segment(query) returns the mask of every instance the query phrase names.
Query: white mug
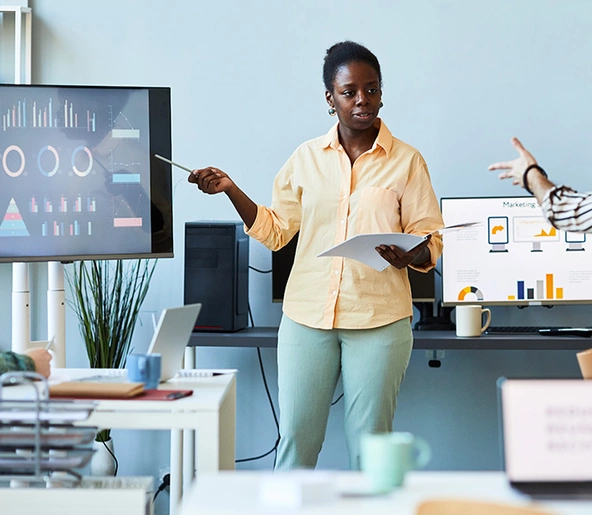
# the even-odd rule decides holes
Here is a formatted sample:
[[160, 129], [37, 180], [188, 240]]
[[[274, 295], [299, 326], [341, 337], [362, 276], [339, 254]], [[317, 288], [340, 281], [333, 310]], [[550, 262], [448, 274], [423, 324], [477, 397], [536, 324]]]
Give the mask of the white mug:
[[[456, 314], [456, 335], [459, 337], [478, 337], [489, 327], [491, 320], [491, 311], [487, 308], [483, 308], [479, 305], [460, 305], [455, 308]], [[484, 326], [482, 323], [482, 316], [484, 312], [488, 315]]]

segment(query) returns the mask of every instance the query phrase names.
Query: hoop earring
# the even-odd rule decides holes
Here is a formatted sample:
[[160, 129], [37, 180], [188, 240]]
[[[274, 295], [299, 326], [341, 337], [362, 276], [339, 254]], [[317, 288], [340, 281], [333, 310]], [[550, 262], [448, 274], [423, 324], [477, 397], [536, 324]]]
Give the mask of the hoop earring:
[[380, 108], [384, 107], [384, 105], [382, 101], [381, 101], [379, 105], [379, 109]]
[[334, 107], [330, 107], [328, 110], [328, 114], [331, 116], [335, 116], [336, 115], [336, 111]]

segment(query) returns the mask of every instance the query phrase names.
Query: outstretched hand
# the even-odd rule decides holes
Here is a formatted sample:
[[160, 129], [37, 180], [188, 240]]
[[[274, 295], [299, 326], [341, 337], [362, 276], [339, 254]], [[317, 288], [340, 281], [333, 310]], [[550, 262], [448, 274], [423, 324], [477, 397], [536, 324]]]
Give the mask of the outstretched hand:
[[193, 170], [188, 177], [188, 182], [196, 184], [201, 191], [207, 194], [215, 194], [229, 191], [234, 184], [227, 174], [218, 168], [210, 167]]
[[421, 264], [425, 262], [429, 259], [429, 251], [427, 247], [431, 238], [431, 234], [428, 234], [423, 242], [407, 252], [394, 245], [379, 245], [376, 250], [382, 258], [398, 269], [402, 269], [413, 263], [414, 264]]
[[511, 161], [499, 162], [489, 165], [488, 170], [507, 170], [499, 174], [499, 179], [512, 179], [514, 185], [518, 185], [524, 187], [523, 180], [523, 176], [526, 169], [529, 166], [537, 163], [536, 159], [525, 149], [520, 141], [514, 136], [511, 141], [512, 144], [519, 154], [519, 157]]

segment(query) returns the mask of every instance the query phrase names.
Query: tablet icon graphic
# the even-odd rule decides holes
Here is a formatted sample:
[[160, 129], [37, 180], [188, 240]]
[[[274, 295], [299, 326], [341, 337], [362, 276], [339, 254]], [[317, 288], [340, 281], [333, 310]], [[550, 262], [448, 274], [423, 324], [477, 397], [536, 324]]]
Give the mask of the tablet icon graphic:
[[506, 246], [509, 242], [508, 226], [509, 224], [508, 217], [504, 216], [488, 217], [488, 242], [492, 247], [489, 252], [508, 252]]

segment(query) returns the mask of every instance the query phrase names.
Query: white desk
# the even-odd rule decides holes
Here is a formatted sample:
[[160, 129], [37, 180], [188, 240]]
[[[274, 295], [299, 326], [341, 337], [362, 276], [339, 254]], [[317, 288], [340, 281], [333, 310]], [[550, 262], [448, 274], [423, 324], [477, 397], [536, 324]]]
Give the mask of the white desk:
[[[227, 515], [231, 514], [252, 515], [284, 513], [308, 515], [358, 515], [362, 514], [383, 515], [415, 515], [417, 506], [424, 500], [438, 498], [458, 498], [524, 505], [533, 504], [529, 499], [514, 492], [508, 485], [503, 472], [413, 472], [408, 475], [404, 486], [385, 496], [363, 497], [339, 497], [334, 501], [312, 505], [296, 509], [282, 509], [266, 507], [258, 502], [259, 484], [266, 473], [250, 471], [239, 471], [200, 475], [190, 493], [185, 495], [179, 515]], [[542, 501], [537, 505], [556, 515], [590, 515], [592, 511], [592, 501], [568, 501]], [[338, 490], [350, 490], [365, 484], [361, 472], [334, 472], [334, 477]]]
[[[171, 430], [171, 459], [170, 514], [175, 513], [179, 501], [183, 493], [183, 461], [195, 462], [197, 470], [201, 472], [210, 472], [234, 469], [235, 455], [235, 436], [236, 384], [234, 370], [229, 373], [211, 377], [175, 378], [160, 385], [160, 389], [192, 389], [194, 393], [188, 397], [172, 401], [110, 400], [100, 400], [93, 414], [82, 424], [114, 429]], [[50, 383], [94, 375], [101, 373], [101, 369], [57, 369], [52, 372]], [[196, 430], [195, 457], [183, 453], [183, 430]], [[4, 389], [4, 399], [22, 397], [22, 392], [31, 391], [22, 386]], [[186, 478], [185, 484], [189, 484], [190, 478]]]

